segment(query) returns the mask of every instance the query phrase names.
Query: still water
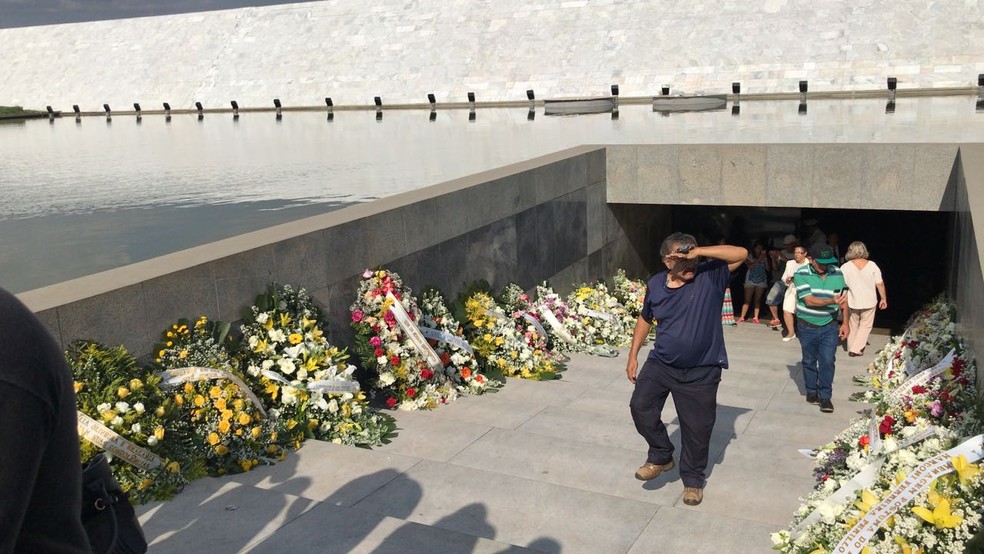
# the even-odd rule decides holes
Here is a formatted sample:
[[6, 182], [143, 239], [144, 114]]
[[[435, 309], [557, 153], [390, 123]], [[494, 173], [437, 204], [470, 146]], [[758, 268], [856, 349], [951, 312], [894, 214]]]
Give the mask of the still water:
[[653, 112], [650, 105], [623, 105], [616, 120], [609, 114], [566, 117], [544, 116], [540, 107], [531, 120], [526, 109], [478, 109], [473, 122], [465, 110], [439, 111], [432, 122], [427, 111], [385, 111], [380, 121], [373, 112], [339, 111], [330, 122], [324, 112], [288, 112], [278, 121], [272, 113], [208, 114], [200, 121], [195, 114], [174, 115], [169, 122], [162, 115], [102, 117], [0, 123], [0, 286], [19, 292], [102, 271], [277, 224], [449, 180], [582, 144], [656, 143], [979, 142], [984, 138], [984, 114], [976, 112], [974, 96], [899, 98], [892, 113], [887, 113], [884, 99], [810, 101], [806, 115], [800, 114], [796, 100], [743, 102], [736, 117], [731, 110], [666, 115]]

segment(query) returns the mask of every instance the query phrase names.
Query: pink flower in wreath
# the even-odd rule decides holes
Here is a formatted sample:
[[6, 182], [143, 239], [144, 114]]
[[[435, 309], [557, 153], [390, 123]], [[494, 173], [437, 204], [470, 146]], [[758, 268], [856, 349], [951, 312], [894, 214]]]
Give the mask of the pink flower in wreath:
[[354, 310], [352, 313], [352, 318], [353, 322], [358, 323], [362, 321], [364, 317], [364, 313], [362, 311], [358, 310]]
[[367, 268], [362, 275], [363, 278], [367, 279], [372, 277], [373, 273], [373, 271]]
[[930, 408], [930, 412], [932, 416], [938, 418], [942, 416], [944, 411], [942, 404], [939, 400], [936, 400], [931, 403]]
[[377, 336], [372, 336], [369, 341], [371, 346], [376, 347], [382, 346], [381, 345], [381, 339]]

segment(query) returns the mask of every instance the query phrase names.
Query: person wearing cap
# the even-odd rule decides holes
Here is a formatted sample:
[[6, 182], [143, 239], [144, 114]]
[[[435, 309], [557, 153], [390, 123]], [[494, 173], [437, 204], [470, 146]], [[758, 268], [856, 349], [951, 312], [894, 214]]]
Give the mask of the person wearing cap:
[[[796, 309], [796, 333], [801, 343], [803, 373], [808, 403], [819, 405], [821, 411], [827, 413], [833, 412], [832, 387], [835, 370], [835, 359], [836, 349], [840, 341], [847, 338], [849, 334], [847, 294], [843, 275], [836, 265], [837, 260], [828, 244], [821, 243], [811, 246], [807, 259], [809, 263], [794, 274], [793, 281], [798, 299]], [[843, 322], [838, 326], [838, 319]]]
[[[671, 393], [681, 428], [680, 477], [684, 486], [682, 501], [688, 505], [701, 504], [706, 478], [710, 440], [716, 418], [717, 392], [723, 370], [729, 365], [720, 318], [724, 296], [732, 272], [742, 265], [748, 253], [745, 248], [728, 245], [698, 246], [693, 236], [675, 232], [661, 243], [660, 254], [667, 270], [654, 275], [648, 283], [642, 310], [636, 324], [626, 366], [626, 376], [634, 386], [629, 406], [636, 429], [649, 445], [646, 461], [635, 473], [636, 479], [649, 481], [672, 469], [674, 448], [660, 414]], [[638, 365], [637, 356], [654, 322], [658, 330], [652, 349], [642, 367]]]

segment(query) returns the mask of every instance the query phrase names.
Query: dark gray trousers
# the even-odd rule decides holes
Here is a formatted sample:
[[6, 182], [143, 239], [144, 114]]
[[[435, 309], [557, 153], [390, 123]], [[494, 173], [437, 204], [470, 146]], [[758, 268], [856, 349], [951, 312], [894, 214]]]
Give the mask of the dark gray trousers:
[[663, 465], [671, 461], [674, 447], [668, 436], [665, 425], [661, 420], [661, 413], [668, 395], [672, 394], [680, 425], [681, 441], [680, 474], [685, 487], [703, 488], [705, 484], [711, 434], [716, 420], [716, 396], [723, 368], [716, 366], [701, 366], [685, 369], [674, 368], [649, 358], [641, 367], [630, 402], [630, 410], [637, 430], [645, 439], [649, 446], [647, 462]]

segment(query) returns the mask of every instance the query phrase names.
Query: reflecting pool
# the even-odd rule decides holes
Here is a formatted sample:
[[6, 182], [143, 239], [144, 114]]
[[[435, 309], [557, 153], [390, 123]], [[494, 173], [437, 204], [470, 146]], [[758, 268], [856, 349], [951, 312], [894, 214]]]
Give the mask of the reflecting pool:
[[583, 144], [651, 143], [980, 142], [984, 136], [984, 115], [976, 111], [974, 96], [899, 98], [890, 114], [883, 99], [811, 100], [804, 115], [795, 100], [742, 102], [737, 116], [729, 109], [713, 112], [660, 114], [647, 105], [623, 105], [615, 119], [609, 114], [558, 117], [544, 115], [539, 107], [531, 120], [526, 108], [478, 109], [472, 122], [466, 109], [438, 111], [432, 122], [428, 111], [386, 110], [380, 120], [367, 111], [337, 111], [329, 122], [324, 112], [286, 112], [279, 121], [272, 113], [208, 114], [200, 121], [195, 114], [175, 115], [168, 121], [161, 115], [94, 117], [0, 123], [0, 286], [19, 292], [105, 270], [277, 224], [449, 180]]

